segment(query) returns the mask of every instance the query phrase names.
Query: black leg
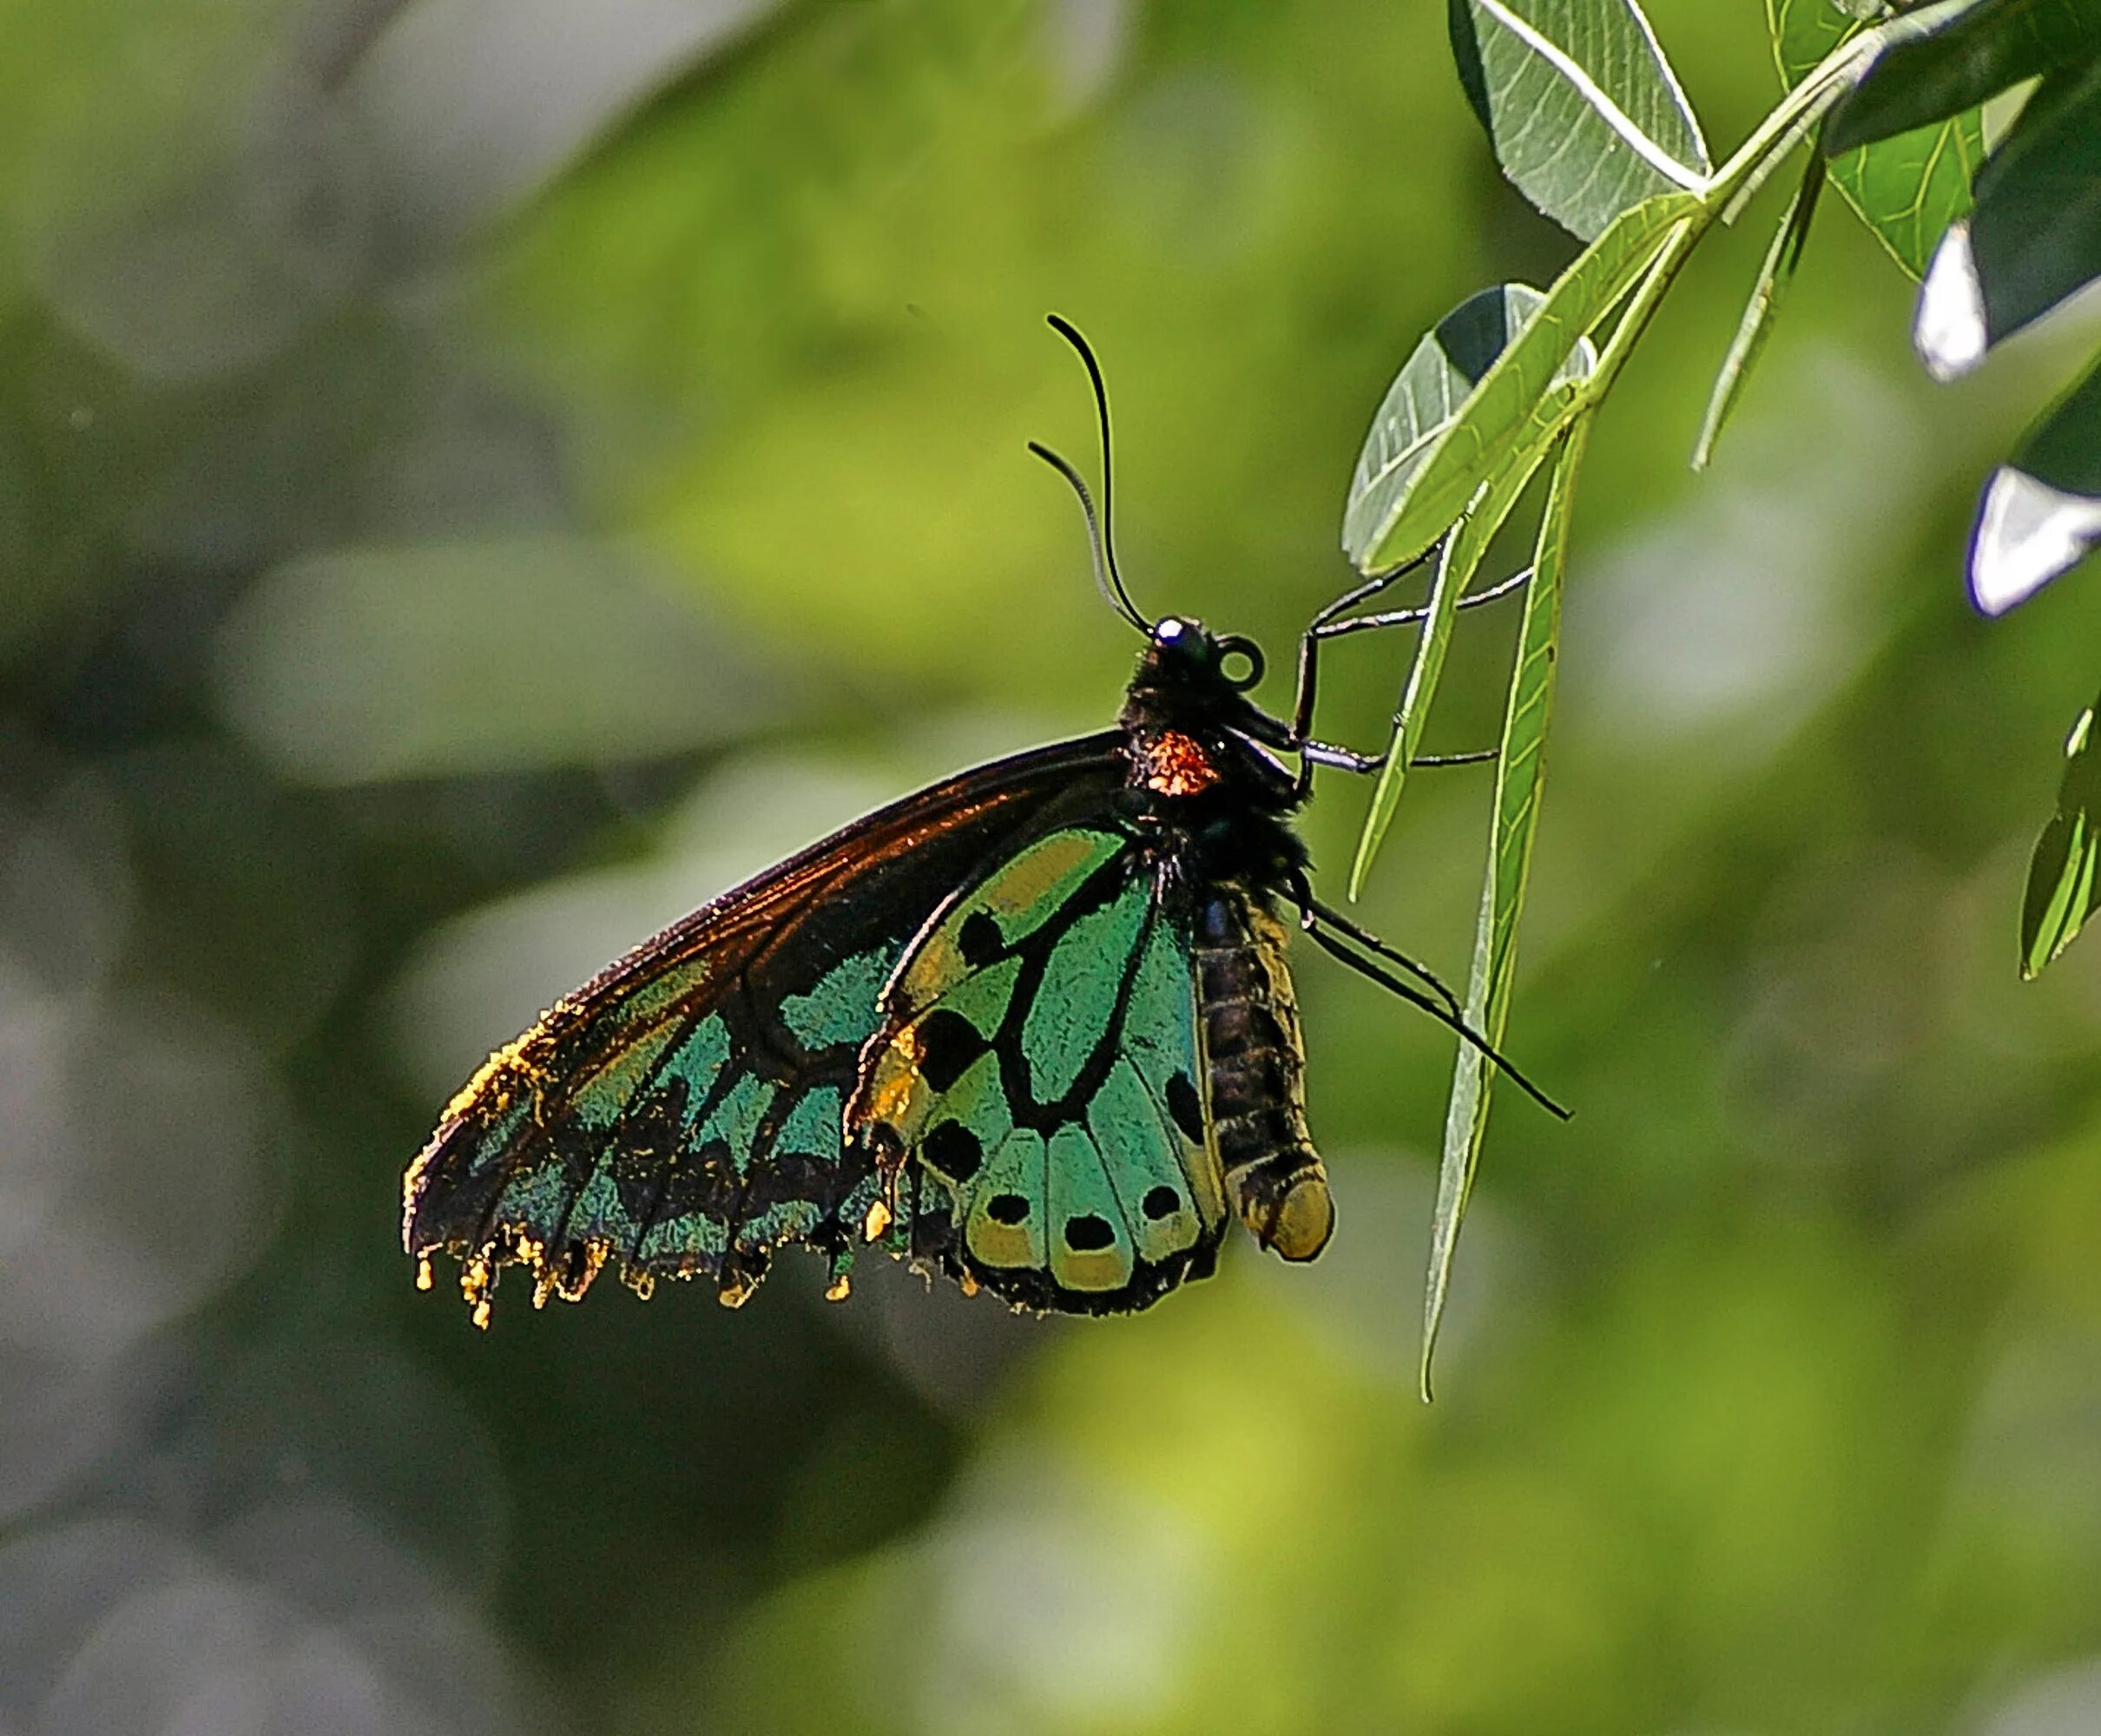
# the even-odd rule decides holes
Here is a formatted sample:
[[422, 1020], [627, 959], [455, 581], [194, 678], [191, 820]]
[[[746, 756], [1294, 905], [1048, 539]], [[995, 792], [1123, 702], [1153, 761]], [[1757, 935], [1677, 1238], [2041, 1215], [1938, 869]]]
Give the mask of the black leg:
[[[1315, 740], [1311, 734], [1316, 702], [1318, 654], [1321, 641], [1362, 630], [1418, 624], [1429, 618], [1427, 608], [1416, 608], [1344, 619], [1347, 612], [1381, 593], [1435, 552], [1427, 551], [1413, 561], [1362, 582], [1318, 612], [1301, 638], [1290, 740], [1283, 745], [1301, 754], [1298, 789], [1301, 797], [1310, 792], [1313, 770], [1316, 764], [1362, 773], [1383, 767], [1386, 754], [1368, 755]], [[1486, 590], [1460, 599], [1454, 607], [1462, 610], [1491, 603], [1521, 589], [1532, 575], [1529, 567]], [[1418, 760], [1418, 766], [1475, 763], [1495, 757], [1490, 753]]]
[[[1343, 620], [1322, 618], [1316, 630], [1321, 639], [1338, 637], [1352, 632], [1396, 626], [1417, 624], [1427, 620], [1431, 612], [1426, 605]], [[1454, 606], [1459, 611], [1479, 608], [1498, 601], [1521, 589], [1531, 579], [1534, 571], [1529, 566], [1489, 589], [1461, 598]]]
[[1564, 1121], [1571, 1118], [1571, 1112], [1547, 1096], [1465, 1019], [1368, 959], [1355, 953], [1316, 923], [1306, 930], [1311, 938], [1338, 961], [1426, 1012], [1471, 1044], [1544, 1108]]
[[[1381, 771], [1389, 758], [1387, 753], [1366, 754], [1334, 744], [1295, 737], [1278, 720], [1274, 720], [1274, 732], [1257, 733], [1255, 738], [1301, 756], [1301, 769], [1316, 765], [1363, 775]], [[1489, 763], [1498, 759], [1499, 749], [1489, 748], [1448, 755], [1419, 755], [1412, 763], [1412, 769], [1432, 769]], [[1302, 777], [1301, 793], [1305, 792]]]
[[1399, 965], [1427, 987], [1442, 1001], [1454, 1017], [1463, 1016], [1460, 1003], [1452, 991], [1434, 972], [1314, 896], [1306, 877], [1301, 873], [1290, 895], [1301, 911], [1301, 925], [1310, 931], [1316, 923], [1325, 924], [1387, 962]]
[[1374, 575], [1354, 587], [1319, 611], [1301, 638], [1293, 726], [1294, 738], [1301, 741], [1308, 739], [1312, 727], [1317, 676], [1317, 644], [1337, 618], [1385, 591], [1428, 559], [1434, 549], [1385, 572]]

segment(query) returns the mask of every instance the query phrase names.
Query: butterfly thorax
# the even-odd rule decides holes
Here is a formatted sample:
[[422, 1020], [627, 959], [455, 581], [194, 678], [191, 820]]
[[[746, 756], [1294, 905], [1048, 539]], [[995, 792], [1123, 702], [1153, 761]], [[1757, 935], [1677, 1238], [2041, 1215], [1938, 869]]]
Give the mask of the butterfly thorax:
[[1261, 744], [1257, 731], [1268, 720], [1223, 671], [1222, 648], [1237, 642], [1215, 639], [1196, 623], [1170, 620], [1156, 629], [1129, 687], [1119, 719], [1128, 768], [1125, 806], [1140, 825], [1168, 836], [1179, 870], [1194, 881], [1237, 880], [1255, 887], [1277, 888], [1291, 884], [1307, 865], [1303, 846], [1286, 821], [1303, 799], [1294, 777]]

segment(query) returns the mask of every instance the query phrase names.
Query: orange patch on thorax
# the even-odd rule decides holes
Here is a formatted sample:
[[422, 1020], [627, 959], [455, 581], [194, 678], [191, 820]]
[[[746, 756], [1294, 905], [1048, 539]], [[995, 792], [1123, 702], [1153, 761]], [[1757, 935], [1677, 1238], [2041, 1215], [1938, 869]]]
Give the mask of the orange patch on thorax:
[[1191, 797], [1219, 782], [1221, 774], [1200, 744], [1189, 736], [1169, 730], [1144, 746], [1141, 763], [1144, 788], [1169, 797]]

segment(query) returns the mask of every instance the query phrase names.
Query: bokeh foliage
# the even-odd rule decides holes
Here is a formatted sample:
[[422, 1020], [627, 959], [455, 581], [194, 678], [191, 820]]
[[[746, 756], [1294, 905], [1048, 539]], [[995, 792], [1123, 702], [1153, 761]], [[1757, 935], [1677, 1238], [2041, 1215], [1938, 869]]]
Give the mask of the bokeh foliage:
[[[1578, 1115], [1560, 1128], [1506, 1091], [1452, 1296], [1436, 1406], [1416, 1400], [1417, 1318], [1449, 1040], [1316, 958], [1303, 965], [1314, 1127], [1336, 1169], [1338, 1239], [1306, 1272], [1253, 1258], [1133, 1322], [1033, 1324], [899, 1278], [827, 1308], [816, 1262], [793, 1262], [739, 1315], [676, 1290], [469, 1326], [451, 1298], [418, 1296], [393, 1241], [398, 1169], [480, 1050], [651, 925], [915, 780], [1107, 717], [1135, 647], [1092, 594], [1072, 505], [1023, 441], [1086, 450], [1088, 409], [1047, 307], [1090, 332], [1117, 394], [1120, 540], [1140, 600], [1286, 646], [1349, 575], [1334, 535], [1364, 425], [1414, 337], [1480, 282], [1550, 281], [1575, 250], [1504, 187], [1453, 74], [1441, 7], [956, 0], [600, 9], [596, 31], [524, 7], [82, 0], [11, 7], [0, 77], [0, 1728], [162, 1729], [188, 1705], [249, 1730], [1794, 1731], [2079, 1729], [2101, 1712], [2101, 964], [2076, 949], [2030, 986], [2008, 964], [2027, 838], [2061, 768], [2045, 745], [2091, 693], [2092, 586], [2060, 586], [1986, 632], [1955, 587], [1978, 476], [2071, 354], [2049, 339], [1951, 393], [1920, 380], [1905, 341], [1909, 288], [1865, 233], [1820, 232], [1715, 469], [1696, 481], [1683, 458], [1784, 186], [1685, 274], [1593, 434], [1569, 570], [1554, 760], [1508, 1044]], [[1488, 777], [1414, 778], [1364, 914], [1457, 977], [1476, 913]], [[1650, 8], [1719, 156], [1771, 103], [1772, 69], [1756, 3]], [[1459, 619], [1431, 750], [1493, 736], [1518, 618]], [[1366, 746], [1383, 733], [1410, 651], [1376, 635], [1330, 651], [1323, 727]], [[1306, 827], [1331, 885], [1347, 865], [1367, 792], [1335, 778]]]

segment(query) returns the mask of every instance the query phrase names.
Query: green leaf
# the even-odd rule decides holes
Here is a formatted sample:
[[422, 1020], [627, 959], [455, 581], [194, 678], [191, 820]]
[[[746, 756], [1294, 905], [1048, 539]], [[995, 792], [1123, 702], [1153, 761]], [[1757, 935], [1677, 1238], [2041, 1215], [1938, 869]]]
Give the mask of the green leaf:
[[1768, 34], [1784, 87], [1791, 89], [1831, 53], [1854, 34], [1857, 25], [1823, 0], [1767, 0]]
[[[1499, 1047], [1507, 1024], [1519, 918], [1525, 899], [1544, 781], [1544, 752], [1554, 693], [1563, 591], [1577, 475], [1587, 439], [1589, 419], [1584, 416], [1569, 427], [1556, 453], [1518, 640], [1497, 764], [1493, 830], [1485, 878], [1465, 1005], [1468, 1022], [1492, 1043]], [[1471, 1042], [1460, 1042], [1448, 1106], [1426, 1292], [1420, 1375], [1423, 1397], [1430, 1398], [1432, 1359], [1446, 1304], [1456, 1243], [1472, 1190], [1489, 1110], [1492, 1064]]]
[[[1540, 291], [1514, 282], [1479, 292], [1452, 310], [1418, 345], [1397, 375], [1374, 416], [1353, 475], [1346, 506], [1342, 538], [1344, 551], [1360, 566], [1436, 437], [1450, 425], [1476, 384], [1545, 299]], [[1557, 373], [1555, 382], [1588, 370], [1595, 356], [1582, 344]]]
[[2101, 356], [2085, 376], [2037, 421], [2008, 464], [1999, 469], [1986, 487], [1972, 546], [1969, 577], [1973, 599], [1986, 615], [2002, 614], [2101, 546]]
[[1586, 240], [1597, 237], [1620, 214], [1657, 194], [1703, 188], [1711, 167], [1693, 112], [1635, 0], [1452, 0], [1449, 25], [1460, 80], [1507, 176], [1538, 209]]
[[2101, 880], [2096, 876], [2101, 847], [2101, 753], [2095, 752], [2095, 707], [2090, 706], [2075, 722], [2065, 747], [2066, 760], [2056, 812], [2038, 838], [2029, 870], [2021, 918], [2021, 969], [2024, 978], [2032, 980], [2071, 944], [2101, 899]]
[[1716, 378], [1692, 459], [1694, 470], [1706, 469], [1720, 435], [1764, 345], [1770, 326], [1799, 264], [1825, 175], [1824, 159], [1812, 151], [1806, 160], [1802, 179], [1772, 239], [1732, 342]]
[[1995, 343], [2039, 318], [2101, 273], [2101, 59], [2078, 73], [2061, 73], [2044, 81], [1979, 175], [1968, 240], [1976, 277], [1980, 286], [1987, 343]]
[[1951, 227], [1937, 247], [1922, 286], [1914, 322], [1913, 345], [1935, 378], [1949, 381], [1975, 368], [1996, 343], [2033, 322], [2101, 273], [2101, 60], [2078, 72], [2061, 72], [2042, 81], [1976, 180], [1977, 210], [1971, 219]]
[[1972, 109], [1953, 120], [1849, 152], [1829, 161], [1830, 178], [1900, 265], [1915, 279], [1924, 277], [1941, 235], [1970, 208], [1972, 182], [1984, 155], [1981, 115]]
[[1830, 152], [1843, 151], [1951, 118], [2028, 78], [2101, 56], [2101, 0], [1985, 0], [1930, 34], [1894, 45], [1877, 58], [1860, 84], [1834, 108], [1827, 123], [1825, 147]]
[[1564, 272], [1518, 334], [1496, 358], [1461, 407], [1413, 465], [1377, 529], [1364, 523], [1358, 540], [1369, 544], [1356, 563], [1367, 573], [1386, 570], [1419, 556], [1443, 536], [1486, 480], [1523, 452], [1543, 453], [1581, 399], [1573, 375], [1588, 372], [1591, 364], [1580, 342], [1642, 277], [1664, 247], [1672, 230], [1699, 207], [1692, 195], [1670, 193], [1626, 211]]
[[[1981, 116], [1973, 108], [1948, 119], [1838, 155], [1829, 163], [1829, 178], [1892, 256], [1914, 279], [1923, 278], [1943, 233], [1969, 209], [1971, 182], [1983, 157]], [[1768, 0], [1768, 22], [1775, 60], [1789, 89], [1855, 32], [1856, 26], [1821, 0]], [[1882, 59], [1911, 43], [1900, 38]]]
[[2045, 411], [2023, 438], [2013, 459], [2023, 470], [2050, 486], [2066, 492], [2101, 497], [2101, 355], [2097, 355], [2087, 373]]
[[1351, 868], [1347, 892], [1352, 900], [1359, 898], [1373, 858], [1397, 810], [1407, 773], [1415, 761], [1443, 668], [1458, 602], [1465, 593], [1494, 537], [1551, 447], [1549, 440], [1518, 450], [1487, 480], [1443, 547], [1414, 657], [1394, 719], [1394, 727]]

